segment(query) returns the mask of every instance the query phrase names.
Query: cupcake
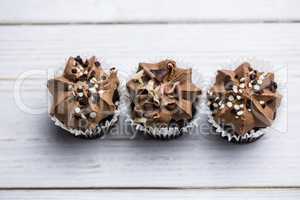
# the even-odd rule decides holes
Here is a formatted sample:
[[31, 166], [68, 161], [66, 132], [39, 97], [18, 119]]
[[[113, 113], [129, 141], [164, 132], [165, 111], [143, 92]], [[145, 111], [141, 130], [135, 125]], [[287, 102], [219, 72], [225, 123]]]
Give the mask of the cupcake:
[[228, 139], [228, 141], [240, 143], [247, 143], [255, 141], [264, 134], [264, 129], [271, 126], [276, 117], [277, 108], [279, 107], [282, 97], [277, 90], [277, 84], [275, 81], [274, 73], [257, 71], [251, 67], [249, 63], [243, 63], [233, 71], [224, 69], [218, 71], [214, 84], [207, 93], [208, 105], [211, 112], [209, 118], [209, 122], [212, 123], [216, 131], [221, 134], [221, 136]]
[[170, 139], [181, 135], [190, 131], [192, 127], [191, 122], [194, 118], [197, 108], [198, 97], [201, 93], [201, 91], [196, 85], [192, 83], [192, 69], [186, 69], [178, 68], [175, 61], [171, 60], [165, 60], [158, 63], [140, 63], [137, 72], [127, 84], [127, 89], [129, 93], [131, 105], [130, 114], [130, 122], [134, 130], [142, 132], [159, 139]]
[[92, 138], [101, 136], [109, 130], [118, 120], [118, 105], [119, 97], [118, 88], [119, 82], [116, 68], [111, 68], [109, 72], [105, 72], [102, 68], [100, 63], [94, 56], [84, 61], [78, 55], [76, 58], [70, 57], [67, 62], [64, 71], [62, 75], [48, 81], [47, 86], [53, 98], [53, 100], [50, 112], [51, 119], [55, 122], [55, 124], [68, 131], [75, 136], [80, 136], [88, 138]]

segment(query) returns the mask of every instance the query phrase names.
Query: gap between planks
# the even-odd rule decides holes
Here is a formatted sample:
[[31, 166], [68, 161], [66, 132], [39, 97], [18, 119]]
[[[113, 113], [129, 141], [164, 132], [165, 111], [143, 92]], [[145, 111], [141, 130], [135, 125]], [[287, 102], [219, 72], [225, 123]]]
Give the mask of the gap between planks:
[[91, 22], [90, 21], [82, 22], [77, 21], [71, 22], [29, 22], [31, 21], [25, 22], [10, 22], [0, 21], [0, 26], [41, 26], [45, 25], [46, 26], [51, 25], [55, 26], [64, 25], [158, 25], [179, 24], [177, 25], [186, 24], [191, 24], [189, 25], [196, 24], [194, 25], [203, 24], [259, 24], [264, 23], [271, 24], [275, 23], [282, 24], [296, 24], [300, 23], [299, 19], [277, 20], [267, 20], [269, 19], [261, 20], [239, 20], [225, 19], [221, 20], [217, 19], [211, 19], [207, 20], [177, 20], [171, 21], [173, 20], [148, 21], [119, 21]]
[[0, 187], [0, 191], [24, 191], [28, 190], [37, 191], [52, 191], [54, 190], [59, 191], [80, 190], [86, 191], [93, 190], [101, 190], [99, 191], [106, 190], [176, 190], [180, 191], [181, 190], [190, 191], [194, 190], [201, 191], [210, 191], [214, 190], [223, 191], [233, 190], [231, 191], [238, 190], [257, 190], [261, 191], [268, 190], [299, 190], [300, 192], [300, 186], [262, 186], [264, 187], [256, 186], [244, 186], [214, 187], [169, 187], [165, 186], [167, 187]]

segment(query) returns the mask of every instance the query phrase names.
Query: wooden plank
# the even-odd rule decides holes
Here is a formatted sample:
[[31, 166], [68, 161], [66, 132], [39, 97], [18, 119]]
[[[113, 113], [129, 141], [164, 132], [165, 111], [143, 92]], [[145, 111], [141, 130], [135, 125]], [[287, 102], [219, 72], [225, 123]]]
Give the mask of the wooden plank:
[[[0, 188], [29, 188], [100, 187], [240, 187], [277, 187], [300, 186], [299, 164], [300, 160], [298, 125], [298, 116], [300, 109], [298, 103], [299, 71], [297, 67], [299, 60], [300, 29], [298, 25], [253, 25], [216, 25], [124, 26], [34, 26], [0, 27], [0, 58], [2, 66], [0, 70], [0, 122]], [[269, 60], [289, 68], [289, 90], [288, 131], [284, 134], [276, 133], [268, 135], [256, 143], [248, 145], [231, 145], [215, 136], [205, 136], [197, 132], [173, 141], [157, 141], [142, 137], [129, 140], [127, 135], [117, 138], [115, 132], [104, 140], [82, 140], [66, 135], [50, 121], [46, 113], [34, 115], [23, 112], [16, 104], [13, 93], [15, 77], [26, 70], [55, 68], [69, 55], [74, 55], [82, 53], [89, 54], [102, 55], [109, 63], [113, 63], [125, 72], [132, 70], [138, 61], [153, 60], [171, 55], [181, 61], [185, 61], [202, 72], [213, 72], [222, 62], [250, 55]], [[33, 80], [27, 80], [21, 89], [23, 101], [30, 107], [47, 109], [47, 94], [45, 86], [46, 76]], [[203, 132], [206, 132], [206, 119], [203, 115]]]
[[[126, 72], [135, 68], [138, 62], [145, 61], [153, 61], [164, 58], [173, 58], [184, 63], [195, 67], [199, 69], [210, 68], [214, 70], [224, 63], [247, 57], [270, 61], [279, 68], [288, 66], [290, 70], [297, 70], [300, 60], [300, 41], [299, 37], [300, 33], [300, 25], [296, 24], [215, 24], [207, 24], [205, 25], [128, 25], [99, 26], [95, 25], [87, 26], [0, 26], [0, 58], [1, 62], [0, 73], [0, 77], [5, 78], [13, 78], [28, 70], [42, 70], [46, 69], [55, 70], [60, 67], [63, 67], [68, 56], [85, 55], [95, 55], [102, 59], [107, 63], [117, 66], [120, 70]], [[290, 74], [299, 76], [298, 70]]]
[[199, 22], [238, 21], [280, 21], [299, 20], [300, 16], [298, 9], [300, 5], [299, 1], [295, 0], [276, 0], [266, 1], [254, 0], [250, 1], [246, 0], [228, 0], [224, 1], [210, 0], [190, 0], [186, 1], [162, 0], [140, 1], [136, 0], [102, 0], [98, 1], [90, 0], [67, 0], [63, 1], [57, 0], [48, 1], [30, 0], [19, 1], [17, 0], [1, 0], [0, 5], [0, 22], [3, 23], [92, 23], [124, 23], [163, 22]]
[[[257, 142], [249, 145], [232, 145], [217, 137], [205, 135], [209, 132], [205, 115], [200, 123], [201, 129], [177, 140], [169, 141], [157, 141], [139, 136], [133, 139], [131, 132], [125, 132], [124, 118], [120, 119], [119, 128], [122, 132], [114, 130], [105, 140], [85, 140], [73, 138], [60, 129], [54, 126], [45, 112], [41, 114], [35, 115], [24, 112], [17, 105], [10, 90], [13, 83], [6, 83], [6, 89], [1, 90], [0, 106], [1, 113], [0, 118], [1, 123], [0, 140], [0, 188], [13, 188], [17, 187], [26, 188], [57, 188], [74, 187], [78, 188], [103, 187], [200, 187], [287, 187], [300, 185], [299, 161], [300, 155], [299, 146], [300, 138], [298, 132], [298, 115], [300, 108], [297, 102], [299, 82], [298, 78], [292, 78], [291, 82], [289, 100], [289, 127], [288, 132], [284, 133], [273, 132], [267, 135]], [[27, 89], [25, 85], [21, 93], [24, 104], [37, 108], [45, 108], [47, 104], [47, 95], [45, 89]]]
[[0, 191], [0, 195], [3, 199], [10, 200], [30, 200], [34, 199], [61, 200], [71, 199], [78, 200], [82, 199], [91, 200], [96, 200], [100, 199], [107, 200], [135, 200], [142, 199], [146, 200], [150, 199], [165, 200], [176, 200], [183, 199], [187, 200], [192, 199], [213, 199], [217, 200], [222, 199], [234, 200], [237, 199], [278, 200], [282, 199], [289, 200], [299, 199], [300, 195], [299, 190], [278, 190], [268, 189], [266, 190], [120, 190], [122, 191], [114, 190], [103, 190], [99, 191], [95, 190], [79, 191], [78, 190], [62, 191], [57, 190], [51, 191]]

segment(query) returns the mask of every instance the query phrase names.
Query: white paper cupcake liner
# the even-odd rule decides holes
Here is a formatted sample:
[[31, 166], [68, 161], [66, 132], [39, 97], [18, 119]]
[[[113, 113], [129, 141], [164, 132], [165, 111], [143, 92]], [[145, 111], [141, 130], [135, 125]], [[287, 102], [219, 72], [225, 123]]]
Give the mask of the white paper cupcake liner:
[[[231, 133], [224, 130], [220, 124], [216, 122], [212, 115], [212, 113], [207, 104], [207, 93], [204, 94], [205, 98], [205, 105], [203, 106], [204, 112], [208, 114], [208, 121], [216, 131], [211, 134], [219, 135], [223, 138], [228, 140], [228, 142], [241, 143], [249, 143], [254, 141], [258, 139], [264, 135], [269, 133], [274, 132], [276, 124], [280, 123], [281, 119], [279, 119], [282, 114], [283, 117], [286, 112], [287, 108], [287, 88], [286, 79], [287, 73], [285, 68], [276, 68], [268, 62], [259, 60], [252, 58], [251, 59], [247, 58], [241, 58], [240, 60], [226, 64], [220, 66], [219, 69], [228, 69], [233, 70], [237, 68], [241, 64], [244, 62], [249, 62], [251, 66], [255, 69], [259, 71], [268, 72], [274, 72], [275, 76], [275, 80], [278, 85], [277, 91], [283, 96], [281, 104], [277, 110], [277, 114], [276, 118], [273, 122], [272, 126], [264, 128], [257, 130], [252, 130], [242, 136]], [[207, 80], [204, 85], [206, 91], [208, 91], [214, 84], [217, 73], [214, 74], [216, 75]], [[278, 73], [280, 72], [284, 72], [286, 73]]]
[[68, 128], [60, 121], [54, 116], [50, 116], [52, 121], [54, 121], [55, 125], [67, 131], [73, 135], [76, 136], [82, 136], [88, 138], [92, 138], [99, 137], [103, 136], [109, 132], [112, 127], [116, 124], [119, 118], [120, 112], [118, 109], [114, 114], [111, 120], [106, 120], [105, 122], [99, 123], [95, 129], [90, 129], [84, 130], [86, 131], [76, 129]]
[[[193, 65], [184, 64], [177, 60], [172, 58], [164, 58], [159, 60], [153, 61], [147, 61], [150, 63], [155, 63], [167, 59], [171, 59], [176, 61], [178, 67], [185, 68], [193, 68], [192, 76], [193, 74], [193, 83], [197, 85], [202, 91], [202, 93], [198, 100], [194, 105], [195, 112], [192, 120], [188, 122], [184, 127], [163, 127], [155, 125], [148, 126], [144, 126], [143, 124], [138, 123], [133, 120], [131, 115], [132, 111], [130, 106], [132, 102], [130, 96], [128, 92], [125, 84], [121, 87], [123, 96], [123, 106], [120, 106], [125, 109], [121, 112], [126, 116], [126, 122], [130, 127], [134, 134], [141, 134], [148, 135], [154, 138], [159, 139], [173, 139], [185, 134], [188, 134], [198, 127], [201, 115], [201, 104], [202, 96], [204, 92], [201, 83], [203, 79], [200, 73], [196, 69], [191, 67]], [[132, 75], [136, 74], [136, 70], [131, 72], [127, 79], [127, 81], [131, 79]], [[137, 70], [137, 67], [133, 68]]]

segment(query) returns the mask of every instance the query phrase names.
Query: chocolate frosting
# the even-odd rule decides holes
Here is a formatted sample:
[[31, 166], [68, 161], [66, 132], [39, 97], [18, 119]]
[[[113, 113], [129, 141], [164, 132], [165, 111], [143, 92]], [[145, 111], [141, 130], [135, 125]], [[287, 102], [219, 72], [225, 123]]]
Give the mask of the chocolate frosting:
[[50, 115], [54, 116], [68, 128], [80, 130], [95, 129], [99, 123], [113, 115], [117, 108], [115, 104], [118, 99], [118, 92], [117, 90], [119, 83], [117, 75], [117, 71], [115, 68], [111, 68], [109, 73], [104, 72], [99, 63], [94, 56], [84, 61], [78, 55], [76, 58], [70, 57], [67, 62], [62, 76], [55, 77], [54, 79], [48, 80], [48, 88], [53, 97], [53, 103], [51, 108]]
[[243, 135], [249, 132], [262, 128], [269, 127], [272, 123], [276, 116], [276, 111], [280, 104], [282, 96], [277, 91], [277, 85], [274, 79], [274, 73], [265, 73], [254, 70], [249, 63], [243, 63], [235, 71], [227, 70], [219, 70], [217, 74], [215, 83], [212, 88], [208, 92], [208, 104], [213, 114], [214, 120], [220, 124], [229, 125], [236, 135]]
[[192, 69], [182, 69], [177, 67], [175, 61], [171, 60], [165, 60], [155, 64], [147, 63], [140, 63], [137, 73], [133, 77], [127, 84], [128, 90], [132, 99], [133, 115], [133, 119], [138, 123], [146, 125], [153, 124], [160, 124], [168, 126], [173, 122], [175, 123], [184, 122], [191, 120], [193, 116], [193, 105], [196, 101], [199, 94], [201, 94], [201, 90], [197, 86], [192, 83]]

